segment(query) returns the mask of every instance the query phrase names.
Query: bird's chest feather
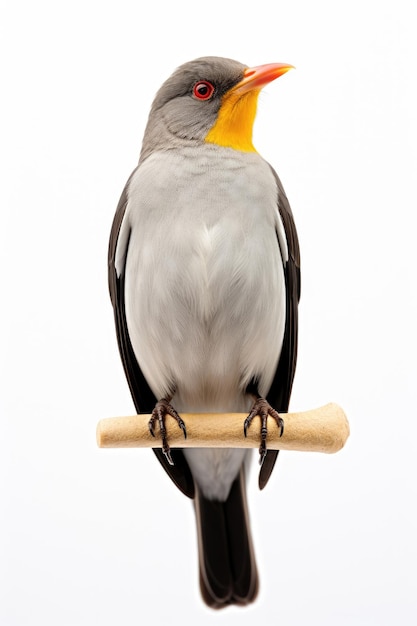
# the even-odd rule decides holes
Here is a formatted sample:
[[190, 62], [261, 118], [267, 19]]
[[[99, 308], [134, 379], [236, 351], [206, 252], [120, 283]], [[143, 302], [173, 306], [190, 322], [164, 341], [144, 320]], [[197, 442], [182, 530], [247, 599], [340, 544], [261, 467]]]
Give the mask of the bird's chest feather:
[[126, 312], [129, 331], [135, 353], [147, 379], [158, 396], [175, 387], [180, 394], [190, 387], [212, 407], [216, 395], [221, 405], [224, 389], [242, 387], [255, 374], [270, 379], [278, 358], [285, 320], [285, 298], [282, 262], [276, 234], [277, 212], [275, 183], [268, 167], [257, 155], [242, 155], [225, 149], [223, 159], [212, 149], [194, 153], [154, 155], [142, 164], [131, 181], [126, 218], [131, 229], [126, 267]]

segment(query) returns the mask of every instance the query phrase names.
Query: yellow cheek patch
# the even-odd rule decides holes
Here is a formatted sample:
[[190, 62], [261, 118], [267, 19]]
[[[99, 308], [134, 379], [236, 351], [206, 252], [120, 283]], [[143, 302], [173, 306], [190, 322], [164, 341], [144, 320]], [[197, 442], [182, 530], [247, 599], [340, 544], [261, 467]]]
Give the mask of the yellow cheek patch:
[[237, 94], [232, 91], [226, 94], [223, 98], [216, 122], [206, 136], [204, 141], [246, 152], [256, 152], [252, 142], [252, 134], [254, 121], [256, 113], [258, 96], [260, 90], [254, 89], [244, 94]]

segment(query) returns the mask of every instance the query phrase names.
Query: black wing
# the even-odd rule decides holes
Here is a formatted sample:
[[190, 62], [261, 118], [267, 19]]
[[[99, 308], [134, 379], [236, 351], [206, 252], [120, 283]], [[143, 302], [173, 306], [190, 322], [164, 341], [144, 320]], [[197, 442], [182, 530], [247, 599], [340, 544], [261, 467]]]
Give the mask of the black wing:
[[[136, 171], [135, 169], [127, 183], [120, 198], [113, 222], [110, 237], [108, 255], [108, 276], [110, 296], [113, 307], [119, 349], [124, 369], [137, 413], [151, 413], [157, 401], [144, 376], [136, 359], [130, 339], [125, 314], [125, 277], [124, 266], [118, 277], [115, 265], [116, 252], [120, 231], [128, 201], [128, 192], [130, 180]], [[173, 481], [183, 493], [189, 497], [194, 497], [194, 481], [182, 451], [178, 449], [172, 449], [171, 454], [175, 465], [170, 466], [160, 449], [154, 449], [156, 456]], [[124, 258], [125, 265], [128, 251], [129, 241], [127, 241]]]
[[[300, 251], [297, 233], [290, 206], [281, 182], [275, 171], [271, 168], [275, 177], [278, 189], [278, 208], [283, 223], [287, 241], [289, 258], [284, 267], [286, 294], [286, 319], [283, 343], [280, 357], [272, 384], [266, 398], [270, 404], [279, 412], [288, 412], [289, 403], [296, 366], [297, 356], [298, 330], [298, 305], [300, 297], [301, 282], [300, 273]], [[268, 450], [260, 471], [259, 480], [259, 486], [262, 490], [267, 483], [274, 467], [278, 454], [277, 450]]]

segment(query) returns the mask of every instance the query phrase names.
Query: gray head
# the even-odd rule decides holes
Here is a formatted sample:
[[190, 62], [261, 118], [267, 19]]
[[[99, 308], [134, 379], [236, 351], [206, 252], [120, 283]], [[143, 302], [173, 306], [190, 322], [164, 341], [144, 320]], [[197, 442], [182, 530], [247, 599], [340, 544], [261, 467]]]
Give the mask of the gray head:
[[[256, 68], [250, 68], [234, 60], [218, 57], [203, 57], [181, 65], [162, 86], [157, 93], [152, 106], [144, 136], [140, 161], [156, 150], [165, 150], [196, 142], [209, 142], [245, 150], [254, 150], [251, 142], [252, 130], [258, 94], [262, 86], [286, 72], [291, 66], [280, 64], [267, 65]], [[219, 118], [223, 119], [219, 125]]]

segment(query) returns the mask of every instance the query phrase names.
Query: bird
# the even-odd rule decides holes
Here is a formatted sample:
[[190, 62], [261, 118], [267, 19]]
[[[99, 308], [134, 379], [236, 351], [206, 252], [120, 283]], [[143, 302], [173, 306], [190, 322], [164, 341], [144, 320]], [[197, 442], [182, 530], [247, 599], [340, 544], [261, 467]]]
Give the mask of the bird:
[[186, 438], [186, 425], [182, 413], [241, 412], [247, 416], [242, 425], [245, 434], [259, 420], [259, 488], [265, 488], [279, 452], [267, 448], [267, 419], [269, 415], [283, 434], [284, 423], [280, 414], [288, 410], [297, 360], [298, 310], [300, 295], [300, 249], [293, 215], [281, 181], [272, 166], [255, 150], [252, 137], [260, 90], [293, 67], [280, 62], [251, 67], [232, 59], [208, 55], [182, 64], [162, 85], [153, 100], [143, 138], [138, 165], [131, 174], [122, 193], [111, 228], [108, 255], [108, 278], [120, 355], [137, 413], [150, 413], [149, 430], [155, 438], [154, 453], [176, 486], [193, 501], [196, 516], [200, 591], [205, 604], [216, 610], [232, 605], [246, 606], [255, 600], [260, 586], [248, 512], [246, 481], [252, 451], [241, 449], [170, 449], [165, 422], [173, 419]]

